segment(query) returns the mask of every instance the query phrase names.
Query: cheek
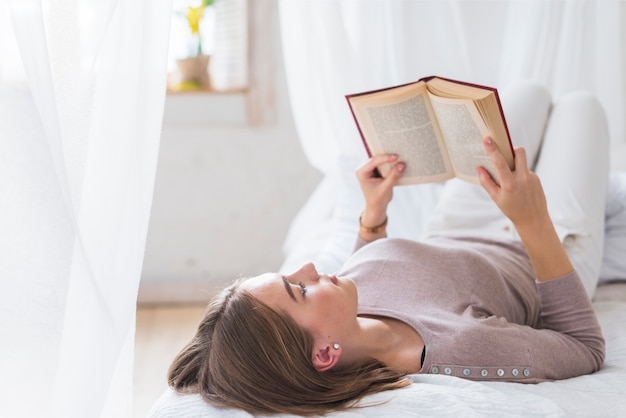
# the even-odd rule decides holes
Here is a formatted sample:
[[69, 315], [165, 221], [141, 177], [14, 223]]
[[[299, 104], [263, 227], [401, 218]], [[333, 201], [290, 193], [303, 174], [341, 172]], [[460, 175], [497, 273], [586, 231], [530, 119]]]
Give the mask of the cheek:
[[295, 308], [289, 312], [292, 318], [302, 327], [307, 330], [315, 336], [318, 336], [338, 333], [352, 323], [356, 317], [356, 296], [355, 289], [350, 288], [341, 290], [329, 287], [324, 289], [318, 289], [314, 292], [310, 292], [306, 305]]
[[321, 292], [317, 295], [317, 300], [315, 300], [315, 306], [316, 316], [319, 320], [319, 322], [331, 328], [342, 327], [344, 322], [349, 321], [356, 316], [356, 305], [354, 300], [345, 292]]
[[315, 336], [319, 336], [328, 333], [330, 328], [332, 328], [339, 315], [337, 312], [338, 302], [332, 296], [322, 292], [316, 292], [315, 294], [311, 294], [307, 301], [305, 306], [301, 306], [296, 310], [290, 313], [291, 317], [302, 327]]

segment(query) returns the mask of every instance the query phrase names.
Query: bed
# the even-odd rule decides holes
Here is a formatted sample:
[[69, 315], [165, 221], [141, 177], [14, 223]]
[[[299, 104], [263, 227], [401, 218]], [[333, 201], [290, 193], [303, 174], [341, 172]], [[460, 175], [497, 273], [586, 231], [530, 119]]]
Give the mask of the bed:
[[[566, 380], [531, 385], [499, 382], [475, 382], [448, 376], [415, 374], [410, 376], [415, 383], [403, 389], [381, 393], [364, 398], [359, 405], [364, 407], [328, 415], [344, 418], [371, 417], [428, 416], [587, 417], [626, 417], [626, 171], [612, 170], [607, 198], [606, 246], [603, 269], [593, 303], [601, 324], [606, 341], [606, 361], [599, 372]], [[325, 179], [294, 221], [285, 246], [287, 256], [281, 270], [289, 271], [303, 262], [313, 260], [321, 271], [334, 271], [349, 254], [354, 241], [361, 202], [357, 185], [350, 175], [340, 175], [336, 178]], [[389, 211], [389, 236], [415, 237], [423, 226], [423, 220], [432, 208], [439, 192], [438, 186], [398, 188]], [[154, 405], [149, 416], [153, 418], [186, 417], [248, 417], [252, 415], [242, 411], [222, 410], [206, 404], [199, 395], [179, 395], [168, 389]], [[326, 211], [313, 210], [318, 207], [316, 201], [327, 201], [333, 195], [336, 203]], [[403, 227], [398, 219], [406, 221]]]

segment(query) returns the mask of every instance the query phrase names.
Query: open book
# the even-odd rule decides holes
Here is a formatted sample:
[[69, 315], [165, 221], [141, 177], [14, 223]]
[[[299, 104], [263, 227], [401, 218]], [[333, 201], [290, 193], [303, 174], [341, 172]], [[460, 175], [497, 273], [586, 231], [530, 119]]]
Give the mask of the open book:
[[[483, 138], [490, 136], [504, 156], [510, 168], [514, 170], [514, 154], [497, 89], [433, 76], [421, 79], [416, 82], [363, 93], [347, 95], [346, 97], [369, 156], [381, 154], [397, 154], [400, 161], [406, 162], [406, 170], [399, 184], [411, 184], [443, 181], [455, 177], [477, 183], [478, 177], [475, 169], [478, 165], [485, 167], [497, 182], [495, 170], [483, 146]], [[387, 164], [379, 168], [381, 176], [386, 176], [392, 166]]]

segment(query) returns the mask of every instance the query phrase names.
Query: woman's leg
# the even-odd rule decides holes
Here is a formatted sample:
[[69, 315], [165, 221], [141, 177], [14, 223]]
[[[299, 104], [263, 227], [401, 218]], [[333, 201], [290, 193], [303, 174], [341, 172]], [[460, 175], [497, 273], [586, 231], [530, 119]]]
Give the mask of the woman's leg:
[[[511, 223], [501, 212], [481, 186], [455, 179], [447, 182], [443, 190], [439, 201], [429, 222], [425, 236], [476, 236], [492, 238], [517, 238]], [[546, 89], [539, 85], [531, 82], [520, 82], [502, 93], [501, 99], [511, 138], [514, 145], [524, 147], [527, 152], [528, 165], [532, 168], [543, 138], [546, 123], [551, 107], [551, 98]]]
[[568, 254], [583, 282], [590, 297], [594, 294], [602, 262], [604, 235], [605, 198], [608, 181], [609, 157], [609, 139], [607, 121], [601, 105], [591, 94], [578, 92], [566, 95], [554, 105], [535, 170], [541, 180], [547, 198], [549, 213]]

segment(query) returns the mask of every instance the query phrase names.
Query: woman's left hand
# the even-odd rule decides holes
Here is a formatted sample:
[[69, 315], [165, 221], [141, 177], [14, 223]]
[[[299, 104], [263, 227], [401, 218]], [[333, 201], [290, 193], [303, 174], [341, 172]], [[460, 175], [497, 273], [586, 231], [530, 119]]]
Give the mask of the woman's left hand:
[[501, 210], [513, 223], [525, 247], [535, 271], [538, 281], [546, 281], [560, 277], [574, 270], [571, 262], [556, 232], [548, 211], [545, 194], [538, 176], [527, 168], [526, 154], [523, 148], [516, 148], [515, 170], [511, 171], [493, 142], [488, 137], [485, 141], [485, 147], [490, 156], [498, 175], [500, 182], [499, 186], [482, 166], [477, 169], [481, 184]]
[[[393, 196], [393, 187], [397, 184], [405, 169], [405, 164], [398, 161], [397, 155], [390, 155], [386, 154], [371, 157], [357, 169], [356, 174], [365, 199], [365, 208], [362, 219], [363, 224], [368, 225], [377, 225], [381, 223], [385, 220], [387, 207]], [[377, 168], [385, 163], [394, 164], [386, 179], [377, 175]]]
[[500, 184], [497, 184], [482, 166], [477, 169], [481, 183], [492, 199], [501, 210], [513, 223], [518, 228], [525, 228], [537, 223], [549, 221], [546, 199], [539, 177], [533, 172], [527, 168], [526, 154], [524, 148], [516, 148], [515, 165], [515, 170], [510, 170], [507, 164], [491, 138], [486, 138], [484, 144], [498, 175]]

